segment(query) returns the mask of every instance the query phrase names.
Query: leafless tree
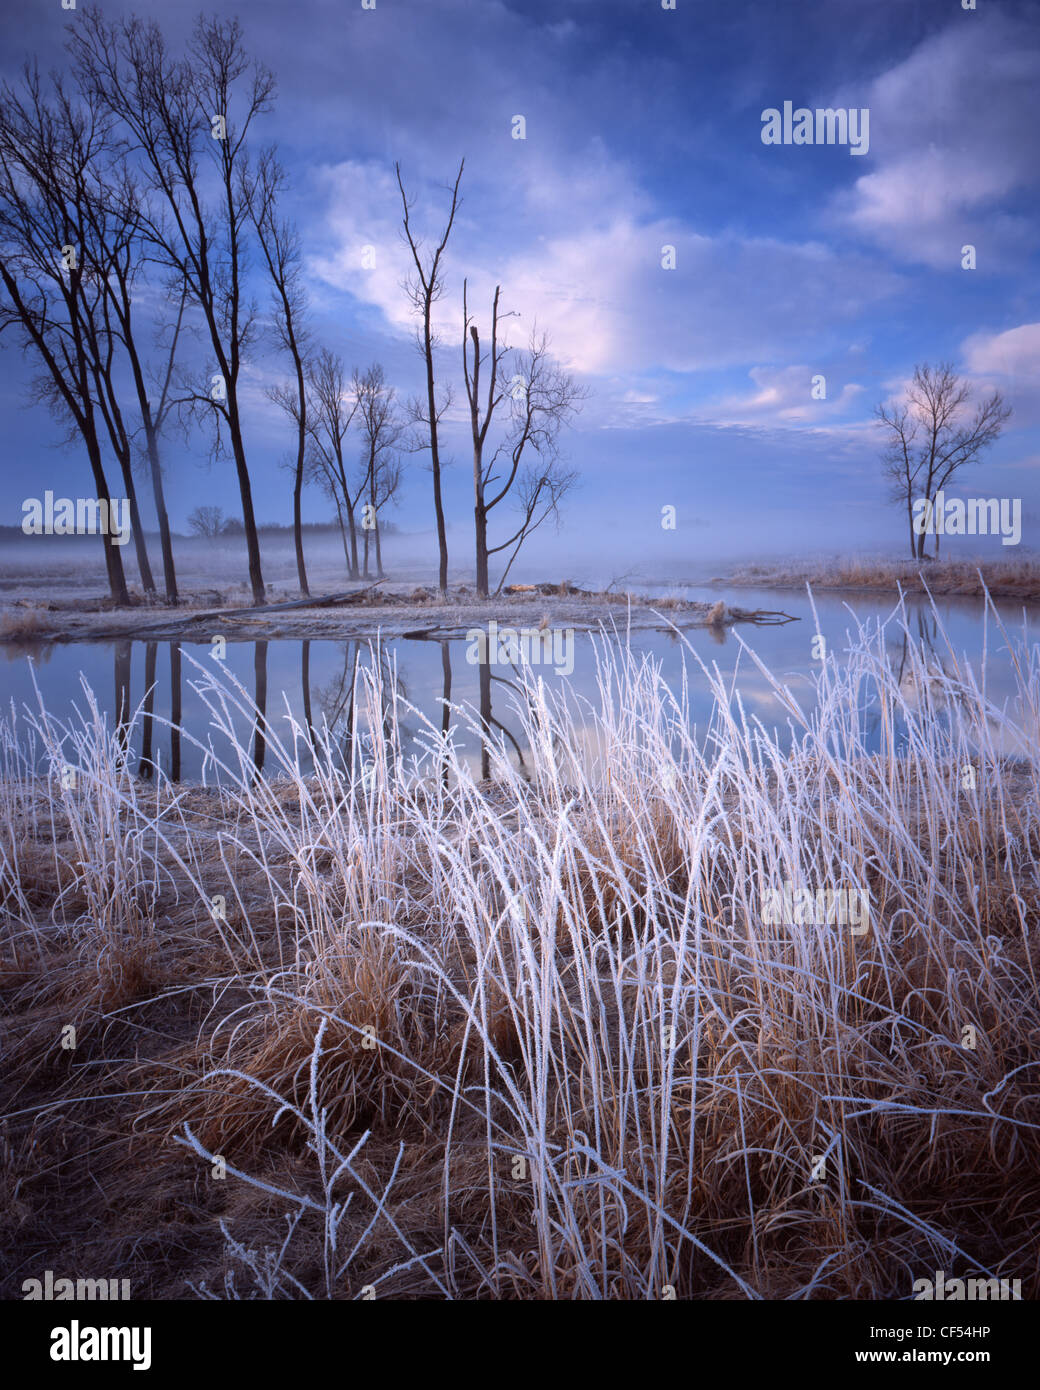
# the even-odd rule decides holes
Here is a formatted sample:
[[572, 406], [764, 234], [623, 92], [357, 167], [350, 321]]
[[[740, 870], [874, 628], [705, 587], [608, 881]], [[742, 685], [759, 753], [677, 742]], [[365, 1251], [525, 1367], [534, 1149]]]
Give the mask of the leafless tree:
[[[166, 601], [175, 606], [179, 599], [159, 445], [163, 427], [172, 405], [171, 389], [186, 304], [186, 291], [182, 285], [173, 322], [160, 324], [155, 332], [158, 369], [149, 365], [150, 354], [144, 346], [133, 301], [144, 258], [140, 236], [138, 189], [128, 170], [109, 167], [103, 197], [108, 203], [118, 234], [106, 240], [99, 219], [93, 219], [91, 233], [95, 254], [104, 256], [101, 266], [106, 297], [104, 308], [106, 342], [118, 342], [122, 356], [115, 360], [107, 353], [100, 376], [109, 405], [105, 415], [116, 452], [127, 457], [125, 472], [130, 470], [130, 455], [138, 431], [129, 431], [125, 413], [120, 407], [117, 375], [125, 358], [133, 385], [159, 530]], [[157, 394], [153, 396], [149, 381], [153, 381]]]
[[[71, 157], [51, 172], [56, 181], [45, 192], [49, 198], [61, 200], [73, 219], [80, 239], [81, 293], [78, 300], [82, 338], [94, 387], [95, 402], [123, 477], [141, 582], [146, 594], [154, 594], [155, 588], [133, 472], [133, 431], [123, 405], [123, 349], [129, 334], [122, 332], [118, 314], [128, 296], [136, 243], [134, 206], [124, 187], [119, 198], [119, 169], [113, 169], [104, 138], [87, 148], [84, 131], [107, 129], [106, 115], [71, 97], [60, 79], [54, 78], [52, 110], [44, 117], [65, 127], [69, 133]], [[37, 121], [43, 116], [38, 85], [24, 84]], [[24, 105], [21, 112], [33, 119]]]
[[351, 481], [346, 459], [345, 439], [358, 409], [357, 397], [348, 391], [342, 359], [324, 347], [314, 357], [307, 374], [308, 408], [308, 469], [336, 507], [350, 579], [359, 579], [356, 508], [364, 487], [364, 479], [355, 486]]
[[309, 335], [306, 319], [307, 301], [300, 274], [301, 253], [298, 232], [293, 224], [277, 216], [277, 198], [285, 182], [285, 173], [270, 150], [261, 155], [254, 194], [253, 217], [264, 259], [272, 285], [275, 311], [275, 332], [279, 346], [290, 358], [294, 374], [291, 384], [282, 384], [268, 390], [268, 397], [288, 414], [296, 426], [296, 454], [294, 463], [293, 518], [295, 548], [299, 583], [303, 595], [309, 595], [302, 536], [302, 491], [304, 482], [308, 432], [306, 378]]
[[[84, 179], [83, 167], [104, 144], [107, 133], [95, 113], [76, 113], [72, 124], [58, 118], [43, 96], [37, 71], [26, 69], [24, 94], [18, 95], [7, 85], [0, 98], [0, 274], [6, 295], [0, 307], [0, 329], [17, 328], [25, 349], [34, 353], [44, 369], [35, 384], [35, 395], [66, 419], [86, 449], [98, 502], [109, 503], [110, 495], [103, 463], [89, 341], [83, 325], [96, 311], [98, 297], [96, 268], [85, 260], [82, 212], [67, 193]], [[102, 536], [110, 593], [116, 603], [127, 605], [129, 600], [121, 554], [110, 535]]]
[[219, 440], [222, 426], [227, 430], [239, 484], [254, 603], [263, 603], [264, 587], [239, 396], [241, 368], [256, 335], [256, 306], [246, 298], [245, 280], [254, 186], [249, 170], [248, 137], [255, 120], [270, 109], [275, 79], [265, 67], [246, 58], [239, 21], [199, 17], [184, 58], [171, 57], [158, 24], [134, 17], [108, 24], [97, 10], [87, 10], [73, 30], [68, 44], [82, 88], [117, 119], [126, 151], [141, 167], [151, 197], [141, 223], [153, 256], [166, 267], [176, 285], [184, 285], [203, 322], [218, 373], [210, 390], [194, 392], [194, 404], [211, 414]]
[[437, 340], [432, 328], [432, 306], [444, 295], [442, 259], [460, 202], [459, 189], [465, 161], [461, 162], [451, 193], [449, 213], [443, 234], [432, 253], [424, 255], [424, 243], [414, 234], [410, 216], [413, 205], [405, 193], [399, 164], [394, 164], [403, 207], [403, 233], [411, 254], [416, 275], [406, 281], [405, 287], [415, 311], [423, 320], [417, 334], [417, 343], [426, 368], [426, 402], [416, 401], [411, 403], [412, 418], [418, 427], [428, 435], [439, 551], [439, 587], [442, 594], [447, 593], [448, 555], [445, 518], [442, 499], [441, 476], [442, 463], [439, 445], [439, 423], [451, 400], [450, 391], [444, 394], [438, 404], [435, 380], [434, 356]]
[[[997, 390], [978, 404], [972, 416], [964, 411], [971, 394], [971, 386], [956, 375], [951, 364], [941, 363], [936, 367], [918, 363], [904, 404], [888, 407], [879, 404], [875, 416], [886, 433], [884, 470], [891, 483], [891, 499], [906, 507], [912, 558], [929, 559], [925, 551], [926, 531], [915, 535], [913, 509], [915, 500], [927, 500], [932, 515], [937, 495], [963, 467], [978, 460], [981, 453], [998, 439], [1012, 411]], [[935, 534], [935, 558], [939, 555], [939, 534]]]
[[383, 577], [379, 520], [380, 509], [393, 498], [400, 484], [401, 472], [398, 451], [405, 425], [397, 406], [395, 389], [387, 385], [382, 365], [373, 364], [363, 374], [355, 370], [353, 377], [353, 396], [357, 406], [363, 451], [361, 462], [364, 476], [360, 488], [368, 500], [361, 525], [364, 535], [363, 571], [365, 579], [369, 577], [369, 539], [373, 536], [377, 577]]
[[[573, 418], [586, 394], [550, 355], [548, 336], [532, 333], [527, 352], [515, 353], [506, 343], [501, 331], [500, 287], [496, 287], [492, 303], [490, 348], [482, 353], [479, 331], [468, 310], [467, 285], [463, 286], [463, 369], [472, 433], [477, 593], [488, 597], [490, 555], [511, 551], [497, 588], [499, 593], [524, 541], [547, 519], [558, 516], [559, 503], [576, 481], [576, 474], [560, 465], [558, 446], [560, 431]], [[518, 506], [518, 523], [510, 535], [496, 545], [488, 543], [489, 513], [508, 497]], [[492, 450], [489, 440], [496, 415], [503, 417], [498, 443]], [[486, 376], [486, 390], [482, 396], [481, 373]]]
[[[133, 305], [146, 259], [146, 244], [142, 231], [142, 201], [138, 181], [124, 156], [105, 148], [86, 166], [75, 196], [82, 211], [87, 276], [98, 293], [92, 318], [84, 320], [84, 335], [89, 347], [97, 400], [130, 497], [132, 522], [140, 533], [138, 560], [146, 590], [154, 589], [133, 482], [133, 466], [138, 437], [142, 433], [159, 531], [167, 603], [177, 604], [178, 596], [172, 542], [159, 449], [159, 437], [172, 404], [170, 390], [186, 302], [185, 286], [181, 285], [174, 323], [160, 323], [154, 337], [161, 354], [158, 372], [150, 364], [151, 355]], [[61, 119], [72, 127], [77, 112], [58, 83]], [[134, 427], [124, 396], [128, 373], [140, 426]], [[148, 380], [154, 381], [158, 394], [153, 400]]]
[[197, 507], [190, 513], [187, 519], [190, 530], [193, 534], [208, 539], [214, 539], [222, 534], [224, 526], [224, 515], [221, 507], [205, 505]]

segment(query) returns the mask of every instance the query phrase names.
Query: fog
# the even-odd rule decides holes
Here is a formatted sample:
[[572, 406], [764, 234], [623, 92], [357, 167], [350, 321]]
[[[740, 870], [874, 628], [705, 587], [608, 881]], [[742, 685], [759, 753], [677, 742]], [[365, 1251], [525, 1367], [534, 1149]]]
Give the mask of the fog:
[[[819, 527], [791, 517], [749, 524], [737, 519], [684, 524], [680, 514], [674, 531], [652, 526], [584, 526], [573, 520], [557, 532], [547, 526], [530, 538], [509, 570], [508, 584], [566, 580], [583, 587], [702, 582], [727, 575], [746, 563], [791, 560], [823, 560], [860, 554], [905, 558], [907, 547], [896, 526], [879, 527], [858, 546], [822, 545]], [[10, 535], [0, 541], [0, 592], [6, 601], [74, 597], [85, 600], [108, 595], [101, 541], [95, 537]], [[246, 548], [241, 535], [211, 539], [175, 536], [173, 549], [180, 587], [186, 591], [213, 591], [214, 602], [248, 594]], [[435, 586], [438, 554], [434, 530], [394, 533], [381, 538], [387, 586]], [[333, 530], [304, 533], [305, 558], [312, 593], [321, 594], [351, 587], [341, 542]], [[291, 531], [260, 535], [264, 578], [272, 599], [299, 593]], [[962, 537], [946, 542], [945, 558], [1020, 558], [1032, 552], [1025, 546], [1002, 547], [998, 537]], [[451, 584], [473, 584], [472, 534], [458, 523], [448, 530]], [[130, 586], [141, 588], [133, 544], [122, 550]], [[148, 543], [156, 583], [161, 587], [161, 557], [157, 536], [149, 536]], [[492, 586], [498, 582], [506, 561], [492, 562]]]

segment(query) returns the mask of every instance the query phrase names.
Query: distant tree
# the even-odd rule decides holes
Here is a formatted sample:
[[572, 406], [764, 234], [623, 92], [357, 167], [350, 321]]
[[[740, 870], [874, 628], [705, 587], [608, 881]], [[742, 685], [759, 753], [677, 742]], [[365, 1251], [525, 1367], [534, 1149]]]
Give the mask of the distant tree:
[[190, 513], [187, 519], [189, 528], [192, 534], [208, 539], [214, 539], [222, 533], [226, 525], [222, 508], [215, 506], [198, 506]]
[[[933, 368], [927, 364], [917, 364], [905, 403], [891, 407], [880, 404], [875, 415], [886, 436], [883, 458], [884, 474], [890, 481], [890, 499], [906, 508], [912, 559], [926, 560], [926, 532], [915, 533], [913, 511], [915, 501], [928, 500], [929, 514], [933, 514], [937, 496], [964, 466], [977, 461], [982, 451], [997, 440], [1012, 412], [997, 391], [977, 405], [973, 415], [966, 415], [964, 408], [971, 394], [969, 385], [957, 377], [949, 363], [942, 363]], [[936, 533], [934, 557], [938, 558], [940, 537]]]
[[439, 587], [442, 594], [447, 593], [448, 554], [441, 484], [441, 461], [439, 443], [439, 422], [452, 401], [449, 389], [438, 404], [435, 381], [434, 354], [437, 341], [432, 328], [432, 307], [443, 295], [443, 274], [442, 259], [460, 202], [459, 187], [464, 167], [462, 160], [452, 189], [449, 211], [443, 235], [431, 255], [423, 256], [423, 241], [415, 236], [410, 219], [412, 205], [405, 192], [399, 164], [394, 164], [403, 207], [403, 231], [415, 268], [415, 276], [405, 283], [414, 310], [422, 320], [417, 335], [417, 344], [424, 361], [426, 376], [426, 401], [416, 400], [411, 403], [411, 417], [427, 438], [430, 451], [435, 513], [439, 551]]
[[[560, 465], [558, 435], [580, 407], [586, 393], [550, 356], [548, 337], [532, 334], [527, 352], [517, 354], [508, 347], [501, 332], [500, 287], [496, 287], [492, 304], [490, 348], [482, 352], [479, 332], [468, 311], [466, 282], [463, 289], [463, 367], [472, 433], [477, 593], [488, 597], [490, 555], [511, 550], [497, 589], [501, 588], [523, 543], [545, 520], [558, 515], [559, 504], [576, 479], [576, 474]], [[508, 537], [493, 546], [489, 541], [489, 516], [509, 495], [518, 505], [519, 523]], [[502, 428], [493, 452], [488, 441], [495, 415], [502, 417]], [[482, 396], [481, 373], [486, 373], [486, 393]]]
[[359, 578], [356, 508], [365, 485], [364, 477], [356, 486], [350, 480], [346, 459], [345, 439], [358, 408], [357, 396], [348, 392], [342, 359], [324, 347], [316, 355], [310, 365], [307, 378], [309, 401], [307, 417], [309, 442], [308, 470], [335, 505], [350, 579]]
[[352, 383], [362, 441], [362, 471], [361, 493], [367, 499], [362, 521], [364, 535], [363, 558], [364, 578], [370, 577], [369, 562], [370, 536], [374, 542], [376, 575], [383, 578], [379, 513], [381, 508], [392, 499], [400, 484], [401, 469], [397, 450], [404, 432], [404, 422], [397, 407], [395, 389], [386, 384], [382, 365], [374, 364], [362, 374], [355, 370]]

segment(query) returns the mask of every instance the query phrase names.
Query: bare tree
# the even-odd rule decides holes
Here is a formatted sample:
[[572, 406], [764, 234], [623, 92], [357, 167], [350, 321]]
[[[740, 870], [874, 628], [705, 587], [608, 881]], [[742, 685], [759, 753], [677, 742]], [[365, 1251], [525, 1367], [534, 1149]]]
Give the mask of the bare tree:
[[[105, 322], [107, 341], [118, 342], [130, 371], [144, 444], [160, 538], [166, 602], [175, 606], [179, 601], [168, 511], [159, 448], [159, 438], [173, 402], [170, 393], [186, 303], [186, 290], [182, 285], [174, 323], [159, 326], [156, 339], [162, 338], [163, 369], [153, 376], [159, 392], [153, 399], [148, 383], [153, 378], [141, 341], [132, 303], [144, 258], [139, 222], [139, 191], [129, 170], [109, 165], [104, 182], [106, 200], [117, 232], [106, 240], [103, 231], [104, 218], [92, 218], [91, 233], [95, 256], [103, 257], [100, 265], [105, 293]], [[111, 403], [106, 415], [116, 452], [125, 451], [129, 471], [131, 449], [137, 430], [128, 435], [124, 412], [119, 408], [115, 364], [110, 353], [106, 358], [103, 376], [105, 393]]]
[[[184, 59], [171, 58], [159, 25], [134, 18], [107, 24], [97, 10], [86, 11], [70, 36], [69, 46], [81, 85], [119, 120], [126, 150], [140, 162], [155, 204], [141, 219], [152, 253], [187, 290], [204, 323], [217, 371], [210, 390], [193, 394], [194, 404], [208, 411], [216, 426], [218, 445], [222, 426], [226, 427], [238, 478], [254, 603], [263, 603], [264, 587], [239, 396], [242, 363], [255, 337], [255, 307], [246, 297], [247, 235], [255, 189], [250, 176], [247, 140], [255, 119], [270, 109], [275, 80], [267, 69], [245, 57], [239, 21], [199, 17]], [[204, 194], [216, 189], [211, 205]]]
[[[512, 550], [496, 591], [500, 590], [524, 541], [547, 519], [558, 516], [559, 503], [576, 481], [576, 474], [560, 466], [558, 441], [561, 430], [572, 419], [587, 394], [550, 356], [548, 336], [532, 334], [526, 353], [514, 353], [501, 334], [500, 287], [496, 287], [492, 303], [490, 349], [482, 353], [479, 332], [468, 311], [467, 286], [463, 285], [463, 369], [472, 433], [477, 594], [488, 597], [490, 555]], [[508, 537], [493, 546], [488, 541], [489, 514], [509, 495], [518, 506], [519, 523]], [[491, 452], [488, 436], [497, 413], [506, 401], [501, 439]], [[481, 372], [486, 372], [486, 394], [481, 395]]]
[[914, 531], [913, 502], [918, 490], [918, 481], [924, 461], [915, 443], [919, 422], [912, 418], [908, 406], [895, 406], [888, 410], [882, 402], [875, 412], [877, 421], [888, 430], [883, 456], [884, 475], [890, 480], [889, 499], [906, 506], [911, 558], [916, 556], [918, 538]]
[[364, 536], [363, 572], [365, 578], [369, 578], [369, 546], [370, 534], [374, 539], [377, 577], [383, 578], [379, 521], [379, 510], [392, 499], [400, 484], [401, 470], [397, 450], [404, 431], [404, 423], [397, 408], [394, 388], [387, 386], [382, 365], [374, 364], [362, 374], [355, 370], [353, 377], [353, 396], [356, 403], [363, 445], [361, 490], [368, 498], [362, 521]]
[[302, 491], [304, 483], [308, 433], [306, 376], [309, 335], [306, 320], [307, 301], [300, 275], [300, 245], [298, 233], [292, 223], [277, 216], [276, 199], [285, 182], [284, 172], [271, 151], [265, 151], [260, 160], [253, 210], [254, 223], [272, 285], [275, 304], [275, 331], [279, 345], [292, 361], [294, 378], [291, 384], [275, 386], [268, 391], [269, 398], [286, 412], [296, 425], [296, 455], [294, 465], [293, 516], [294, 538], [299, 584], [303, 595], [309, 595], [302, 536]]
[[342, 359], [324, 347], [315, 356], [308, 371], [307, 384], [310, 400], [308, 411], [308, 467], [311, 475], [317, 480], [336, 507], [350, 579], [360, 578], [355, 508], [364, 487], [364, 479], [355, 487], [350, 481], [345, 456], [345, 439], [358, 408], [357, 397], [348, 394]]
[[[137, 436], [142, 432], [159, 532], [167, 603], [175, 605], [179, 599], [158, 440], [171, 404], [170, 390], [186, 301], [186, 287], [180, 286], [175, 324], [160, 326], [157, 337], [165, 337], [163, 370], [155, 377], [159, 393], [153, 401], [147, 380], [153, 375], [148, 366], [133, 305], [147, 250], [142, 228], [142, 200], [138, 182], [124, 155], [107, 153], [93, 162], [79, 195], [91, 275], [102, 294], [94, 320], [85, 323], [98, 402], [130, 496], [132, 521], [140, 532], [138, 558], [146, 590], [154, 590], [133, 481], [133, 462]], [[122, 397], [128, 367], [141, 428], [131, 426]], [[75, 115], [61, 90], [62, 118], [71, 124]]]
[[[964, 466], [977, 461], [982, 451], [998, 439], [1012, 411], [998, 391], [979, 403], [971, 417], [964, 410], [971, 394], [970, 385], [956, 376], [951, 364], [942, 363], [935, 367], [918, 363], [904, 404], [887, 409], [882, 403], [875, 415], [887, 434], [884, 458], [885, 474], [891, 479], [891, 498], [906, 506], [910, 533], [911, 557], [925, 559], [926, 532], [914, 533], [913, 508], [915, 500], [928, 501], [927, 515], [933, 515], [937, 495]], [[934, 556], [939, 555], [939, 536], [936, 532]]]
[[417, 334], [417, 344], [425, 362], [427, 391], [425, 406], [419, 401], [412, 402], [411, 411], [415, 424], [428, 433], [439, 552], [439, 587], [442, 594], [447, 593], [448, 554], [441, 484], [441, 460], [439, 448], [439, 423], [451, 400], [450, 391], [438, 402], [435, 382], [434, 353], [437, 341], [432, 329], [432, 308], [443, 295], [442, 259], [460, 202], [459, 188], [464, 167], [462, 160], [451, 193], [451, 201], [444, 233], [432, 253], [424, 258], [423, 243], [413, 232], [410, 215], [413, 204], [405, 193], [399, 164], [394, 164], [403, 207], [403, 232], [415, 265], [415, 277], [408, 280], [405, 287], [416, 313], [420, 315], [422, 322]]
[[224, 532], [224, 514], [219, 506], [197, 506], [189, 515], [187, 519], [189, 528], [193, 534], [208, 539], [215, 539]]
[[[36, 395], [67, 421], [86, 448], [98, 501], [108, 510], [110, 494], [103, 464], [90, 351], [83, 324], [96, 309], [96, 277], [83, 262], [84, 232], [80, 210], [64, 195], [83, 178], [83, 166], [104, 142], [107, 132], [85, 114], [76, 112], [72, 124], [59, 119], [44, 100], [37, 71], [26, 69], [24, 101], [6, 86], [0, 99], [0, 270], [6, 300], [0, 307], [0, 329], [19, 328], [24, 348], [36, 354], [44, 369], [35, 384]], [[102, 536], [110, 593], [116, 604], [130, 603], [121, 554], [110, 533]]]

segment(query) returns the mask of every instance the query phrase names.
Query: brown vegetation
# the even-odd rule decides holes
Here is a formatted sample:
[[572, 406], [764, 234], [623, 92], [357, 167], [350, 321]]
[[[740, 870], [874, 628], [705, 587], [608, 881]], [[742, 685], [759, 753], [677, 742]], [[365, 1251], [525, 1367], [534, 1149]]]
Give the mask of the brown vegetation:
[[[917, 698], [909, 703], [879, 641], [863, 635], [845, 667], [828, 666], [811, 719], [774, 683], [799, 736], [790, 752], [734, 711], [720, 677], [700, 668], [719, 700], [706, 745], [651, 661], [601, 650], [601, 703], [584, 724], [532, 682], [527, 694], [528, 777], [498, 751], [482, 784], [430, 728], [430, 765], [409, 773], [369, 672], [358, 698], [387, 738], [344, 766], [324, 743], [308, 772], [271, 732], [268, 776], [227, 765], [218, 790], [136, 782], [95, 708], [68, 729], [42, 714], [0, 744], [0, 876], [5, 1033], [2, 1113], [4, 1296], [47, 1267], [129, 1278], [134, 1296], [358, 1297], [366, 1284], [385, 1297], [658, 1299], [671, 1284], [680, 1298], [907, 1298], [914, 1278], [935, 1270], [1021, 1279], [1025, 1298], [1040, 1294], [1040, 942], [1040, 768], [1038, 652], [1018, 655], [1018, 703], [996, 710], [965, 668], [937, 674], [912, 652]], [[762, 895], [790, 881], [870, 890], [870, 931], [856, 937], [839, 922], [769, 925]], [[870, 750], [848, 720], [858, 692], [874, 681], [879, 692], [881, 747]], [[206, 698], [219, 727], [230, 695], [211, 684]]]

